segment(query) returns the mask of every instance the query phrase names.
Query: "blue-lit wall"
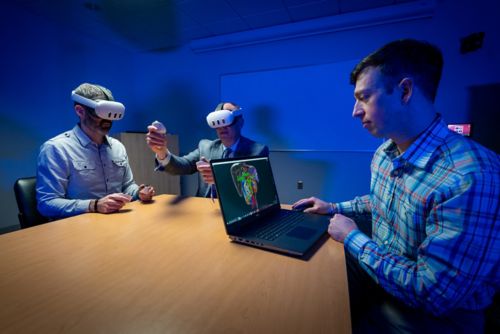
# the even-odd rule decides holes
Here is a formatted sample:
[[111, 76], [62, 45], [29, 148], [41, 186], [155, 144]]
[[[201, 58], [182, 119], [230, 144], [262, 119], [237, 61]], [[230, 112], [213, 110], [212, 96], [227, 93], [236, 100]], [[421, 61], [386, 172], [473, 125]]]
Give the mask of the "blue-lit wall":
[[[83, 33], [66, 29], [51, 22], [12, 5], [2, 4], [0, 12], [1, 73], [0, 78], [0, 210], [2, 214], [0, 221], [0, 229], [18, 224], [16, 203], [13, 191], [14, 182], [18, 177], [34, 176], [36, 172], [36, 161], [39, 148], [44, 141], [72, 127], [77, 121], [77, 117], [72, 108], [71, 91], [82, 82], [97, 82], [113, 88], [116, 96], [126, 104], [133, 98], [134, 90], [129, 84], [135, 76], [132, 65], [135, 53], [114, 47], [111, 43], [97, 42]], [[131, 120], [123, 124], [116, 124], [117, 131], [123, 131], [133, 125]]]
[[[146, 53], [131, 46], [125, 48], [109, 43], [99, 43], [76, 31], [66, 31], [55, 24], [14, 7], [2, 5], [1, 18], [2, 72], [0, 82], [0, 133], [2, 145], [0, 159], [0, 208], [3, 214], [0, 228], [17, 224], [16, 209], [12, 186], [16, 178], [35, 174], [38, 148], [47, 139], [73, 126], [76, 121], [69, 97], [70, 90], [85, 81], [99, 83], [110, 88], [117, 99], [127, 105], [127, 117], [114, 125], [113, 131], [144, 131], [147, 124], [156, 119], [163, 120], [169, 131], [179, 135], [181, 152], [186, 153], [195, 147], [200, 138], [212, 138], [215, 134], [204, 124], [204, 117], [217, 103], [223, 94], [222, 79], [229, 75], [343, 63], [359, 59], [386, 42], [399, 38], [410, 37], [429, 40], [442, 48], [445, 59], [443, 78], [436, 105], [447, 121], [457, 123], [470, 121], [468, 87], [499, 82], [500, 31], [497, 16], [500, 6], [492, 1], [463, 1], [437, 0], [434, 15], [430, 18], [342, 31], [338, 32], [199, 53], [193, 52], [189, 45], [166, 52]], [[271, 156], [282, 202], [290, 202], [301, 196], [317, 195], [332, 200], [348, 199], [368, 191], [370, 151], [338, 147], [323, 151], [296, 152], [296, 144], [289, 147], [292, 151], [274, 150], [274, 141], [271, 146]], [[338, 107], [328, 95], [309, 103], [311, 110], [319, 109], [323, 116], [331, 117], [331, 129], [323, 130], [324, 140], [336, 139], [335, 120], [352, 110]], [[482, 50], [463, 55], [459, 54], [459, 38], [479, 30], [487, 33]], [[311, 130], [278, 122], [262, 125], [267, 130], [303, 136], [305, 143], [311, 136]], [[334, 87], [348, 81], [347, 77], [330, 77], [314, 84]], [[194, 177], [184, 177], [183, 190], [185, 194], [194, 194], [196, 185]], [[343, 133], [345, 143], [359, 141], [356, 136]], [[259, 129], [253, 124], [245, 134], [259, 136]], [[289, 110], [290, 117], [301, 117], [305, 110]], [[304, 190], [297, 190], [294, 185], [299, 179], [304, 181]], [[287, 99], [287, 93], [283, 92], [278, 98]], [[252, 114], [250, 109], [246, 115], [249, 122]]]

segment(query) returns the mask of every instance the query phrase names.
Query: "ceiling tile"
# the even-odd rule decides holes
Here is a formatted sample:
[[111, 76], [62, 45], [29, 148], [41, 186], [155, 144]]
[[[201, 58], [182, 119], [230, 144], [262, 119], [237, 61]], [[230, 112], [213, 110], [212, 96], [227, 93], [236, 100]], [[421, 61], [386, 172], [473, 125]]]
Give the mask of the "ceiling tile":
[[263, 14], [271, 12], [287, 11], [283, 4], [282, 0], [250, 0], [252, 1], [244, 0], [226, 0], [235, 11], [242, 17], [246, 16]]
[[235, 17], [238, 15], [225, 0], [212, 0], [208, 1], [200, 0], [188, 0], [177, 4], [178, 9], [179, 9], [185, 14], [200, 24], [205, 25], [222, 20], [229, 18]]
[[226, 34], [248, 30], [248, 25], [244, 22], [238, 17], [233, 17], [231, 18], [225, 19], [210, 23], [209, 25], [204, 25], [204, 27], [214, 35], [219, 35]]
[[299, 6], [306, 5], [310, 6], [311, 5], [319, 4], [327, 2], [337, 2], [337, 0], [283, 0], [286, 6], [290, 7], [291, 6]]
[[394, 3], [394, 0], [372, 0], [368, 1], [364, 0], [339, 0], [340, 9], [340, 13], [344, 13], [348, 12], [359, 11], [390, 5]]
[[246, 16], [242, 18], [250, 27], [255, 29], [258, 28], [267, 27], [275, 25], [290, 23], [291, 21], [288, 12], [284, 10], [280, 9], [275, 11], [268, 12], [257, 15]]
[[337, 0], [331, 0], [327, 1], [317, 1], [313, 2], [305, 3], [298, 5], [289, 6], [288, 10], [293, 21], [295, 22], [305, 20], [333, 15], [338, 14], [339, 8]]
[[189, 30], [196, 29], [201, 27], [201, 24], [185, 13], [178, 8], [176, 8], [175, 12], [177, 24], [180, 25], [180, 30]]
[[179, 41], [182, 43], [187, 43], [194, 39], [198, 39], [210, 37], [213, 37], [214, 35], [213, 33], [205, 29], [200, 27], [201, 28], [185, 29], [179, 32]]
[[192, 39], [196, 39], [266, 27], [334, 15], [409, 2], [418, 0], [223, 0], [69, 0], [17, 0], [12, 3], [34, 14], [55, 22], [63, 27], [91, 35], [98, 39], [120, 43], [118, 36], [134, 42], [141, 49], [162, 48], [163, 44], [176, 40], [186, 43]]

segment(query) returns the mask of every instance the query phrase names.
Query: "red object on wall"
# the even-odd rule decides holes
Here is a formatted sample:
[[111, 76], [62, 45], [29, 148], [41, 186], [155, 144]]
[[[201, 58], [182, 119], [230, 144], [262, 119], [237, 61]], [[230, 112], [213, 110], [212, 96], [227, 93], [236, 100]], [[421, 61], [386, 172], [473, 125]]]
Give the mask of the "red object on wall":
[[471, 134], [471, 124], [448, 124], [448, 127], [450, 130], [462, 135], [466, 136], [470, 136]]

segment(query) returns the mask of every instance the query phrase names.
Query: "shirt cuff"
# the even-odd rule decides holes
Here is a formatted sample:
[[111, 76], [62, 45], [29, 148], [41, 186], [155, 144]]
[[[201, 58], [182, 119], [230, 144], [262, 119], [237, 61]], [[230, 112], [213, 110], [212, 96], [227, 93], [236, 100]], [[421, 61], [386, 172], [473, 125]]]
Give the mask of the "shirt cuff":
[[334, 205], [336, 209], [336, 213], [345, 214], [343, 215], [348, 214], [353, 212], [353, 206], [351, 202], [352, 201], [344, 201], [346, 202], [334, 203]]
[[358, 254], [359, 255], [366, 244], [371, 241], [371, 239], [359, 230], [355, 229], [355, 230], [351, 231], [346, 237], [344, 241], [344, 246], [346, 250], [350, 253], [356, 258], [358, 258]]
[[92, 212], [90, 209], [90, 205], [92, 201], [93, 200], [79, 200], [77, 204], [77, 210], [81, 212], [82, 213], [87, 213]]
[[170, 162], [171, 157], [171, 153], [169, 151], [164, 159], [159, 159], [157, 154], [156, 156], [156, 159], [161, 166], [164, 167]]

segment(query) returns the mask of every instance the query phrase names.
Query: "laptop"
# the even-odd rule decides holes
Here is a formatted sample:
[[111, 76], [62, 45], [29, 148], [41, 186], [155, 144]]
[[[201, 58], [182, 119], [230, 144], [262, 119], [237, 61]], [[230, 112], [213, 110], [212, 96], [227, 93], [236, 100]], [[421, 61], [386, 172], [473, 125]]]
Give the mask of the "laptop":
[[303, 256], [326, 233], [329, 223], [329, 216], [304, 213], [300, 211], [281, 209], [276, 187], [270, 163], [269, 157], [252, 157], [250, 158], [216, 159], [210, 161], [224, 223], [226, 231], [230, 239], [236, 242], [283, 253], [295, 256]]

